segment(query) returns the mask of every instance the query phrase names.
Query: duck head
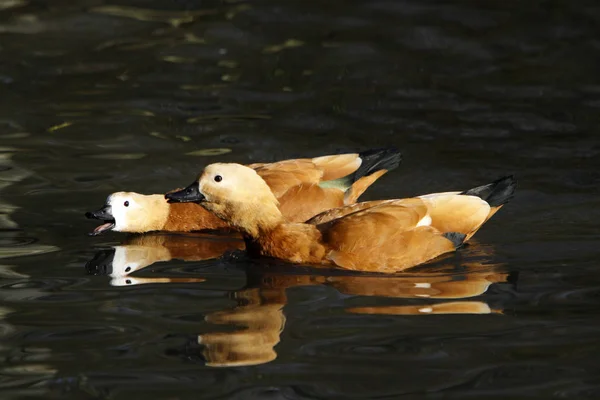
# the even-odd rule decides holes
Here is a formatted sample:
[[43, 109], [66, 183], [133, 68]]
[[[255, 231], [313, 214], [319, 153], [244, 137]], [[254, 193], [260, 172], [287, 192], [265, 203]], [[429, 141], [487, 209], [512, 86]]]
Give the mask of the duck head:
[[207, 166], [196, 181], [183, 190], [166, 194], [165, 198], [171, 203], [180, 202], [195, 202], [199, 204], [233, 226], [255, 237], [258, 235], [259, 231], [275, 226], [283, 221], [282, 215], [278, 208], [278, 201], [265, 181], [252, 169], [239, 164], [216, 163]]
[[117, 192], [108, 196], [106, 203], [103, 207], [96, 211], [85, 213], [86, 217], [90, 219], [95, 219], [104, 221], [104, 223], [93, 230], [89, 235], [97, 235], [110, 230], [122, 232], [138, 233], [159, 230], [163, 227], [168, 217], [169, 211], [169, 205], [164, 199], [162, 195], [144, 195], [133, 192]]

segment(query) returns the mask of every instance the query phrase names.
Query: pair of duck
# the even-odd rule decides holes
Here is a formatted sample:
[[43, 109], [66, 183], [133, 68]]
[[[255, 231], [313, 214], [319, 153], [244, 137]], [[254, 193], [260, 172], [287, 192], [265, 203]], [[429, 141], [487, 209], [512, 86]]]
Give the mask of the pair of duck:
[[253, 256], [266, 256], [294, 263], [331, 266], [354, 271], [393, 273], [424, 263], [461, 246], [514, 195], [517, 181], [511, 176], [503, 177], [491, 183], [464, 191], [437, 193], [402, 199], [381, 200], [356, 203], [360, 195], [381, 176], [398, 166], [401, 160], [401, 153], [393, 147], [356, 153], [326, 156], [309, 159], [284, 160], [276, 163], [248, 165], [221, 163], [210, 164], [188, 188], [161, 195], [145, 195], [129, 192], [117, 192], [109, 196], [104, 207], [86, 216], [106, 222], [94, 230], [93, 235], [110, 230], [125, 232], [223, 230], [237, 230], [243, 235], [248, 253]]

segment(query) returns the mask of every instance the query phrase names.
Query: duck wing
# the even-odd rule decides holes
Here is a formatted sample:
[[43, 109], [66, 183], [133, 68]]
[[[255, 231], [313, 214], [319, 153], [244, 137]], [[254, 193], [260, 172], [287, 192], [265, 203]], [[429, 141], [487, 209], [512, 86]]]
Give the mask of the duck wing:
[[317, 226], [322, 235], [324, 244], [329, 248], [328, 259], [337, 265], [346, 269], [387, 273], [400, 271], [428, 261], [442, 254], [453, 251], [463, 240], [465, 235], [454, 233], [443, 233], [433, 227], [418, 225], [428, 213], [427, 206], [422, 202], [415, 199], [406, 199], [407, 201], [392, 201], [373, 206]]
[[[335, 189], [340, 193], [345, 195], [343, 204], [353, 204], [361, 194], [373, 183], [388, 171], [397, 168], [401, 160], [401, 153], [394, 147], [380, 149], [373, 149], [362, 152], [323, 156], [310, 159], [298, 159], [286, 160], [268, 164], [253, 164], [249, 165], [264, 179], [271, 188], [275, 196], [279, 198], [290, 189], [302, 185], [318, 185], [324, 189]], [[337, 191], [327, 191], [330, 195]]]
[[423, 226], [431, 226], [444, 233], [453, 232], [461, 233], [466, 235], [466, 240], [470, 239], [484, 223], [488, 220], [505, 204], [513, 198], [516, 187], [516, 181], [513, 176], [505, 176], [491, 183], [461, 192], [457, 191], [453, 192], [433, 193], [410, 199], [370, 201], [353, 204], [325, 211], [311, 218], [307, 223], [318, 225], [343, 217], [361, 210], [365, 210], [383, 204], [391, 204], [400, 205], [409, 202], [422, 203], [427, 209], [426, 216], [418, 223]]

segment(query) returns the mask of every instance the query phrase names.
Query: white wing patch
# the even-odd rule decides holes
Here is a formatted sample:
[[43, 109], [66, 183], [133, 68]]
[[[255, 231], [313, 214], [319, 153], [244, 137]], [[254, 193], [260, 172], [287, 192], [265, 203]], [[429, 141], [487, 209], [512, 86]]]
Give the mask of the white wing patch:
[[431, 217], [427, 214], [418, 222], [416, 226], [418, 227], [421, 226], [430, 226], [432, 222], [432, 221]]

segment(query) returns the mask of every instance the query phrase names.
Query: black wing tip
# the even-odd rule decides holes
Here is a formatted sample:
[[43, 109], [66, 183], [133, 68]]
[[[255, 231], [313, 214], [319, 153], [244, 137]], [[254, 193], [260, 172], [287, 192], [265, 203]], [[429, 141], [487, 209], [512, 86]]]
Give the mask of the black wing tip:
[[452, 242], [455, 248], [457, 249], [462, 246], [466, 238], [466, 235], [458, 232], [448, 232], [441, 235], [443, 236]]
[[364, 176], [368, 176], [377, 171], [384, 169], [388, 171], [392, 170], [398, 167], [402, 160], [402, 154], [396, 146], [387, 146], [389, 147], [376, 148], [363, 151], [358, 154], [362, 161], [363, 162], [355, 174], [355, 180], [356, 180]]
[[510, 186], [516, 186], [517, 184], [517, 180], [515, 176], [516, 175], [511, 174], [499, 178], [494, 181], [493, 180], [493, 184], [498, 185], [505, 184], [503, 185]]
[[387, 146], [385, 147], [374, 148], [359, 152], [359, 157], [364, 160], [367, 159], [386, 159], [395, 160], [399, 163], [402, 159], [402, 154], [399, 149], [395, 146]]
[[473, 188], [463, 192], [461, 194], [466, 195], [470, 195], [479, 197], [488, 203], [491, 207], [497, 207], [508, 203], [514, 196], [517, 185], [517, 180], [514, 175], [510, 174], [499, 178], [489, 184]]

